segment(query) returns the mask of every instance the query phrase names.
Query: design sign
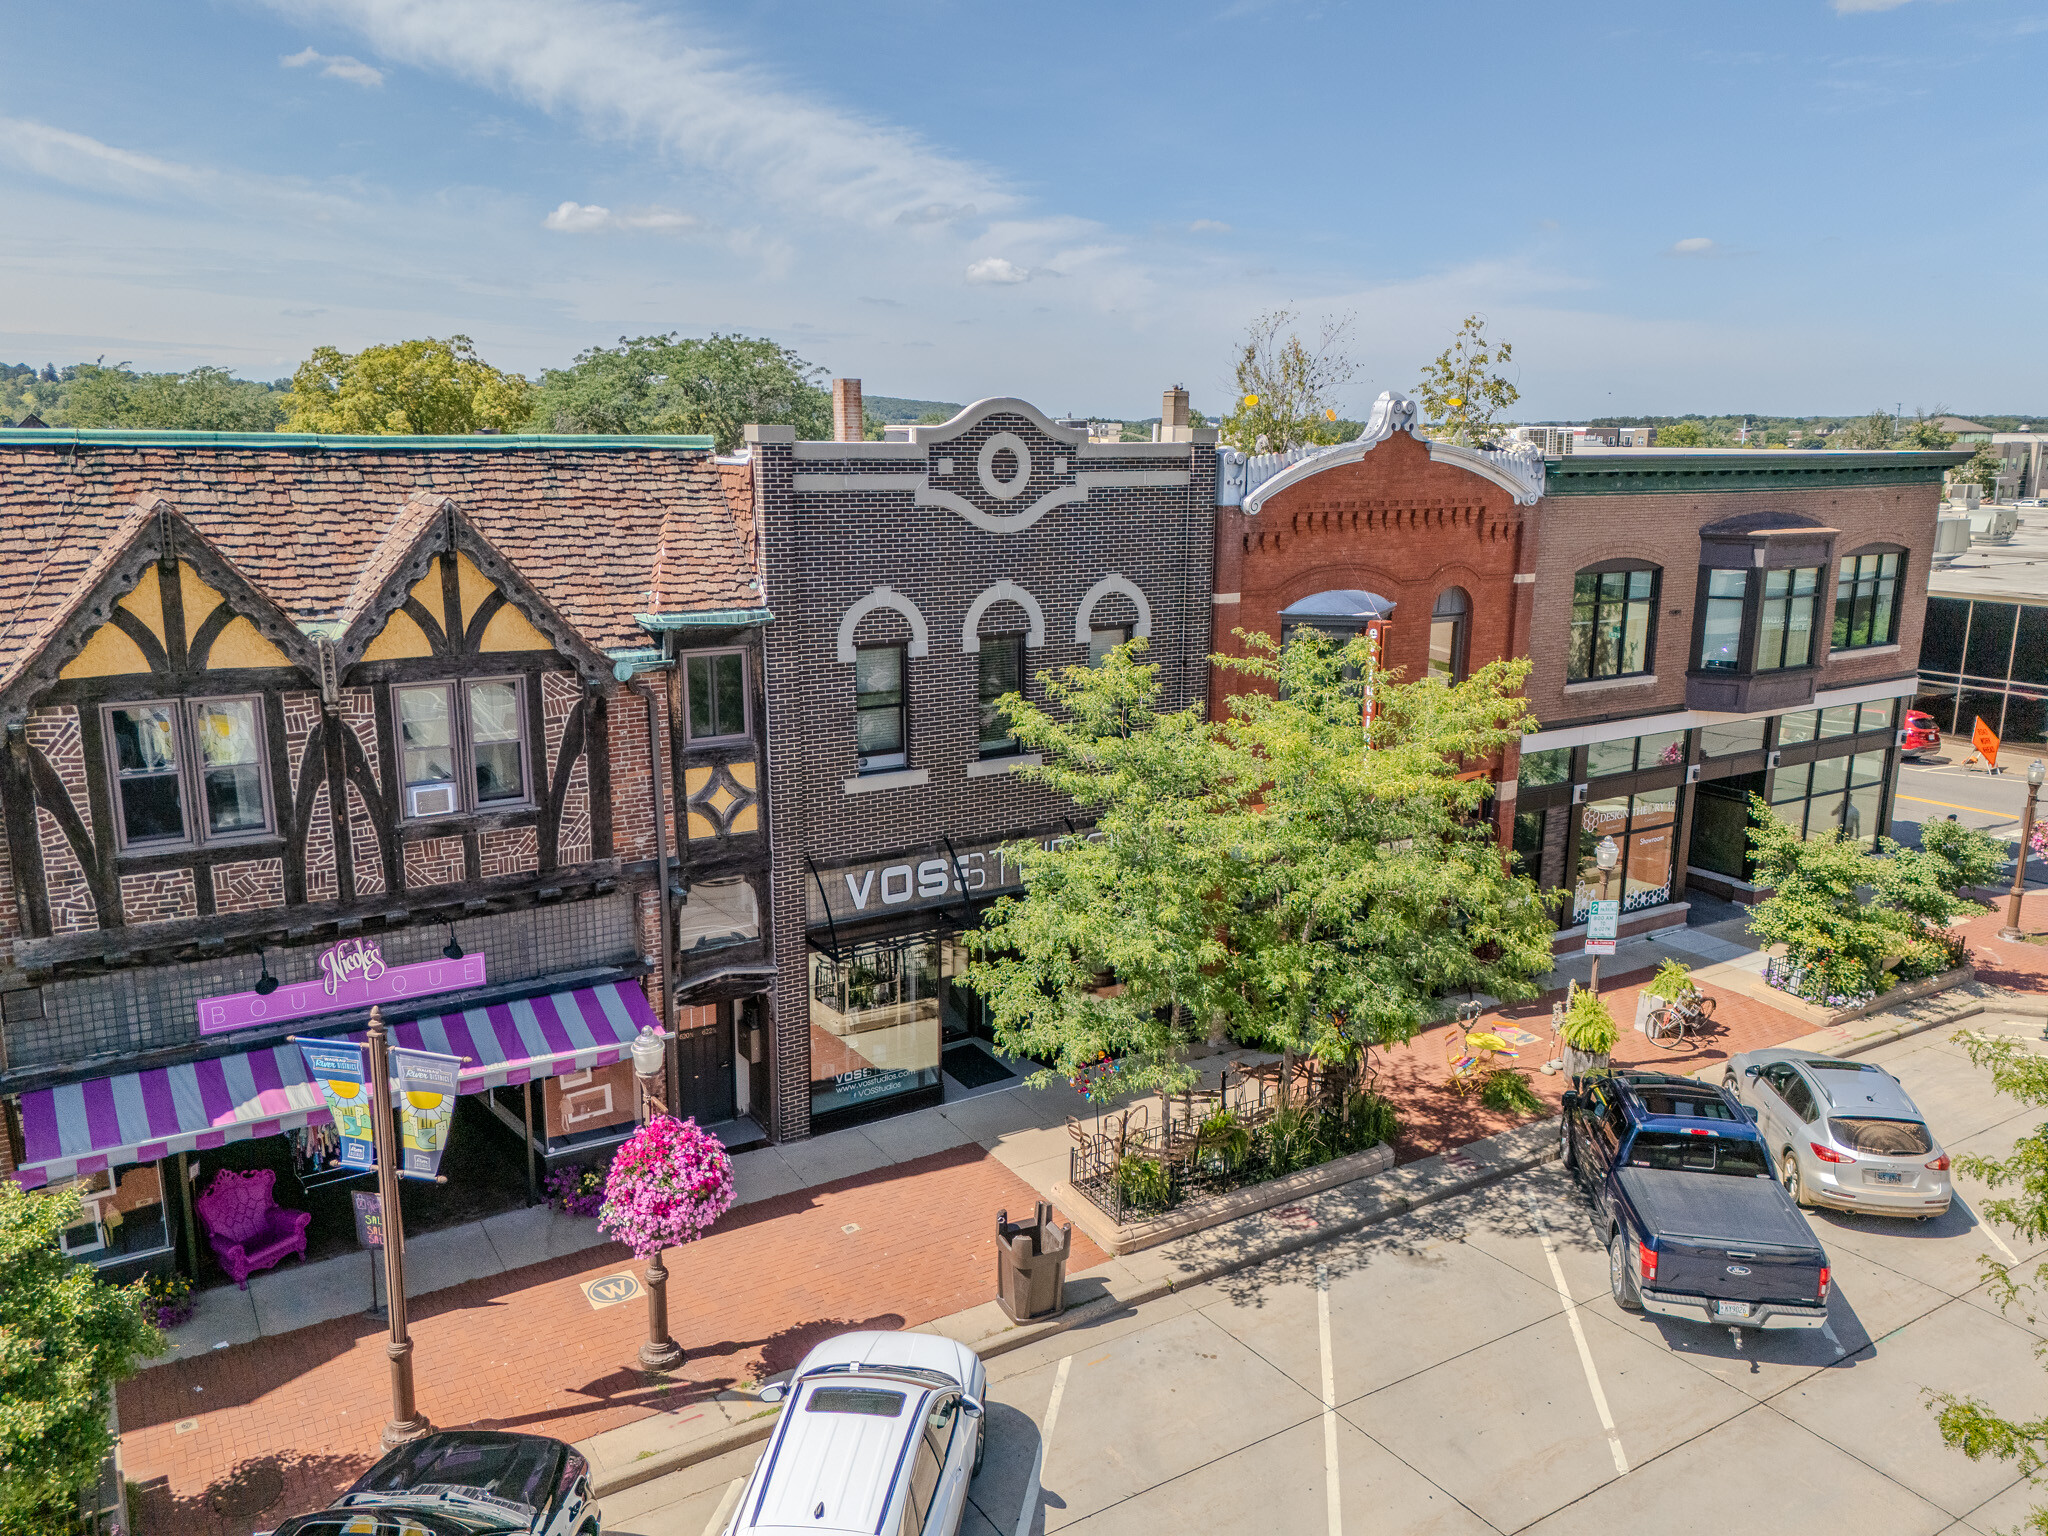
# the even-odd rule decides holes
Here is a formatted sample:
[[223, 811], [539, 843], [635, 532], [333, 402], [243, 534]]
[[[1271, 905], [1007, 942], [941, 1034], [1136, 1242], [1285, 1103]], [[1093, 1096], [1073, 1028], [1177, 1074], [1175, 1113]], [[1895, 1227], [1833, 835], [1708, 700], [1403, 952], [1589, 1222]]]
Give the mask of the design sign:
[[437, 958], [408, 965], [388, 966], [375, 940], [352, 938], [341, 941], [318, 955], [315, 980], [282, 985], [267, 996], [255, 991], [202, 998], [196, 1004], [201, 1035], [228, 1032], [484, 985], [486, 981], [485, 956], [479, 951], [455, 960]]

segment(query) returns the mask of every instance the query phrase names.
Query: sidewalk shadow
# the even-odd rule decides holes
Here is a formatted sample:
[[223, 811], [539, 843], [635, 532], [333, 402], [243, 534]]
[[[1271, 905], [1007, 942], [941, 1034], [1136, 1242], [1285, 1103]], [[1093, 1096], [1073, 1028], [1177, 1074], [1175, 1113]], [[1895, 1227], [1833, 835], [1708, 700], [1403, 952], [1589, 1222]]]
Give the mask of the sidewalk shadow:
[[[177, 1495], [162, 1476], [138, 1487], [136, 1506], [138, 1536], [250, 1536], [257, 1531], [270, 1531], [289, 1517], [328, 1507], [373, 1464], [375, 1457], [283, 1453], [243, 1460], [195, 1494]], [[280, 1489], [274, 1498], [245, 1514], [222, 1514], [215, 1504], [238, 1509], [269, 1487], [274, 1476]]]

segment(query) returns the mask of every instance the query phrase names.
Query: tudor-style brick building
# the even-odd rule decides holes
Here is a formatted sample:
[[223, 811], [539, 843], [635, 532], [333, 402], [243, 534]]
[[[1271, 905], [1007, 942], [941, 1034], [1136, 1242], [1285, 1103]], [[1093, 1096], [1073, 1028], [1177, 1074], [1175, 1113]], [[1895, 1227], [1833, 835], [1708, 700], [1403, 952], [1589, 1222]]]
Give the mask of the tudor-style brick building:
[[[665, 1016], [680, 1026], [678, 1108], [745, 1127], [744, 1031], [767, 964], [760, 628], [765, 619], [748, 507], [702, 439], [357, 439], [0, 431], [0, 1054], [0, 1169], [24, 1184], [80, 1179], [93, 1217], [70, 1246], [110, 1262], [144, 1263], [177, 1246], [199, 1264], [188, 1204], [175, 1189], [221, 1166], [264, 1166], [317, 1186], [324, 1115], [285, 1036], [359, 1030], [362, 1016], [314, 1009], [270, 1023], [276, 984], [318, 980], [320, 953], [341, 940], [368, 940], [390, 968], [449, 961], [435, 995], [386, 1005], [401, 1040], [466, 1057], [464, 1135], [522, 1186], [540, 1161], [593, 1154], [622, 1136], [635, 1110], [625, 1047], [635, 1028]], [[200, 1002], [241, 998], [238, 1027], [209, 1033]], [[666, 817], [655, 823], [657, 761]]]

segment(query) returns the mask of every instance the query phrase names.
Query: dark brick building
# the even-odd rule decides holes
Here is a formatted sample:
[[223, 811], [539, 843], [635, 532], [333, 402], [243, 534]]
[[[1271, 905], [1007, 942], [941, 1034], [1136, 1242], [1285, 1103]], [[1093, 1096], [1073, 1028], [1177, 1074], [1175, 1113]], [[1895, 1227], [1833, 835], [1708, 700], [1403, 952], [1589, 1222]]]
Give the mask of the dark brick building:
[[[517, 1190], [526, 1183], [523, 1137], [541, 1159], [589, 1155], [618, 1140], [634, 1112], [624, 1041], [668, 1009], [683, 1027], [682, 1100], [707, 1119], [735, 1117], [747, 1082], [735, 1038], [766, 967], [759, 586], [749, 516], [703, 439], [340, 438], [0, 431], [0, 1045], [0, 1174], [83, 1183], [92, 1219], [66, 1243], [105, 1262], [151, 1263], [194, 1233], [180, 1188], [223, 1167], [271, 1167], [294, 1202], [319, 1184], [323, 1109], [286, 1036], [359, 1031], [367, 1010], [320, 1006], [323, 955], [364, 945], [422, 996], [385, 1001], [401, 1041], [467, 1058], [457, 1137]], [[670, 854], [677, 994], [665, 997], [658, 844]], [[665, 771], [665, 824], [656, 828], [652, 748]]]
[[[1071, 807], [1013, 772], [1028, 762], [983, 710], [983, 699], [1016, 687], [1040, 697], [1037, 673], [1076, 664], [1135, 634], [1164, 669], [1169, 707], [1200, 699], [1205, 684], [1216, 457], [1213, 431], [1155, 444], [1093, 444], [1020, 400], [990, 399], [901, 443], [793, 442], [788, 428], [751, 428], [754, 510], [774, 623], [766, 630], [770, 812], [776, 944], [774, 1070], [777, 1138], [941, 1100], [941, 1054], [949, 1045], [988, 1060], [974, 1042], [984, 1032], [972, 996], [954, 983], [963, 961], [956, 935], [986, 900], [1015, 885], [999, 846], [1020, 837], [1069, 835]], [[971, 1076], [988, 1069], [947, 1057]]]

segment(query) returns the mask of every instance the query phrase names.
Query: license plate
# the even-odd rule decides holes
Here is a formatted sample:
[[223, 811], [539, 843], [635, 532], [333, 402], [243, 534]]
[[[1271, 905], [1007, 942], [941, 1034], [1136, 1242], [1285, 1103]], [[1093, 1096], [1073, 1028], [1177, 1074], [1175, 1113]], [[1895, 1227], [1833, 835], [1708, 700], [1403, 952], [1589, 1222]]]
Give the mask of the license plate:
[[1865, 1173], [1866, 1182], [1878, 1184], [1902, 1184], [1904, 1177], [1903, 1171], [1896, 1170], [1867, 1169]]
[[1753, 1307], [1747, 1302], [1720, 1300], [1715, 1303], [1716, 1316], [1728, 1318], [1749, 1318]]

